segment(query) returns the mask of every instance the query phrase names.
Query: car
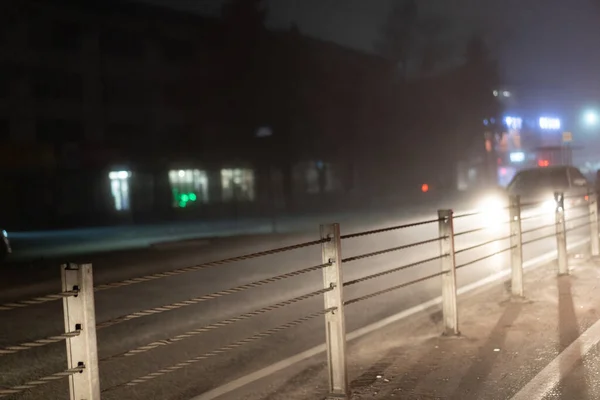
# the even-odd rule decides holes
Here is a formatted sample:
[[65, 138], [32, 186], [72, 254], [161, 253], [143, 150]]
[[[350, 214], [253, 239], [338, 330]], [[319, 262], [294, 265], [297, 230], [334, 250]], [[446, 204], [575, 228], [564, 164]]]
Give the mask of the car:
[[593, 190], [585, 177], [580, 170], [572, 166], [552, 166], [548, 167], [531, 168], [522, 170], [516, 174], [507, 187], [508, 194], [512, 196], [519, 196], [522, 204], [527, 205], [534, 205], [538, 204], [550, 211], [555, 209], [556, 205], [554, 194], [558, 192], [564, 194], [565, 209], [577, 207], [587, 204], [589, 193]]
[[1, 231], [0, 229], [0, 260], [4, 260], [5, 259], [12, 253], [12, 249], [9, 240], [7, 231], [2, 229]]

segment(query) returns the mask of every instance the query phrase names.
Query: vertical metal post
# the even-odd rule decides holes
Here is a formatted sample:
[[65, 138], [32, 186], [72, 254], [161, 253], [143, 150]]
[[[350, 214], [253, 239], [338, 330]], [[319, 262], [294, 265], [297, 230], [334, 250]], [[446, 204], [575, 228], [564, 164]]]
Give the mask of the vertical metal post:
[[347, 369], [346, 352], [346, 338], [345, 321], [343, 305], [343, 281], [342, 272], [340, 228], [339, 224], [329, 224], [320, 226], [321, 239], [328, 239], [322, 246], [322, 257], [323, 263], [330, 263], [331, 265], [323, 269], [323, 278], [324, 288], [334, 289], [324, 294], [325, 309], [334, 307], [337, 309], [325, 314], [327, 353], [329, 376], [329, 398], [347, 399], [350, 395]]
[[524, 297], [523, 272], [522, 232], [520, 197], [518, 196], [510, 196], [510, 231], [511, 261], [511, 267], [512, 271], [511, 278], [511, 294], [516, 297]]
[[566, 236], [566, 226], [564, 202], [564, 193], [555, 192], [556, 209], [555, 214], [557, 247], [558, 259], [558, 275], [564, 275], [568, 274], [568, 260]]
[[589, 205], [590, 221], [591, 249], [591, 253], [592, 257], [596, 257], [600, 256], [600, 235], [598, 219], [598, 198], [597, 193], [593, 192], [588, 195]]
[[442, 271], [447, 272], [442, 277], [442, 302], [444, 326], [444, 335], [459, 335], [458, 322], [457, 297], [456, 272], [456, 267], [453, 220], [453, 210], [438, 210], [439, 224], [440, 244], [440, 248], [442, 259]]
[[67, 291], [78, 290], [78, 295], [63, 298], [63, 303], [65, 327], [65, 332], [82, 331], [79, 335], [66, 340], [67, 360], [69, 369], [83, 366], [84, 370], [80, 373], [69, 376], [70, 400], [100, 400], [100, 394], [97, 347], [92, 265], [88, 264], [77, 265], [73, 264], [61, 265], [62, 290]]

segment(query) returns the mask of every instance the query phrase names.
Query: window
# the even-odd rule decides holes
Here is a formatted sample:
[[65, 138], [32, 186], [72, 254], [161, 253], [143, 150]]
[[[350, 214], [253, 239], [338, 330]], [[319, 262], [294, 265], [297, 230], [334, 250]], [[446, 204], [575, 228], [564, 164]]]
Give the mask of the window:
[[255, 191], [254, 172], [249, 169], [222, 169], [221, 172], [222, 194], [222, 200], [226, 202], [235, 201], [253, 201], [255, 198]]
[[130, 203], [129, 180], [131, 176], [131, 171], [111, 171], [109, 174], [109, 178], [114, 209], [117, 211], [126, 211], [130, 209]]
[[566, 189], [569, 187], [569, 182], [566, 168], [542, 168], [538, 169], [525, 170], [518, 173], [508, 187], [509, 192], [514, 193], [520, 193], [534, 190], [545, 189], [555, 190]]
[[572, 184], [575, 186], [584, 187], [588, 184], [587, 180], [583, 174], [576, 168], [569, 168], [569, 172]]
[[38, 99], [43, 99], [47, 100], [54, 99], [64, 99], [80, 101], [83, 97], [83, 85], [81, 75], [76, 73], [58, 69], [42, 68], [35, 69], [32, 75], [34, 96]]
[[189, 170], [173, 170], [169, 171], [169, 177], [173, 198], [173, 208], [184, 208], [195, 205], [208, 203], [208, 178], [206, 172], [197, 169]]

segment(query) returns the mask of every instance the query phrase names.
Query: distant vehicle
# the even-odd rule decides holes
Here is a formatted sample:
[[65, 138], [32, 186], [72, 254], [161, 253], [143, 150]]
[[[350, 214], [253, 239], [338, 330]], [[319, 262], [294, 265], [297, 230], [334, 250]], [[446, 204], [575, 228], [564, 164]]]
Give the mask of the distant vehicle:
[[8, 255], [12, 253], [12, 250], [8, 236], [8, 234], [6, 230], [1, 230], [0, 233], [0, 260], [3, 260], [8, 257]]
[[584, 175], [576, 168], [572, 166], [552, 166], [546, 167], [524, 169], [517, 173], [507, 187], [508, 195], [519, 195], [522, 203], [535, 203], [540, 202], [543, 206], [549, 210], [554, 210], [555, 206], [554, 193], [561, 192], [565, 194], [565, 208], [571, 208], [581, 206], [587, 203], [588, 195], [593, 189], [588, 182]]

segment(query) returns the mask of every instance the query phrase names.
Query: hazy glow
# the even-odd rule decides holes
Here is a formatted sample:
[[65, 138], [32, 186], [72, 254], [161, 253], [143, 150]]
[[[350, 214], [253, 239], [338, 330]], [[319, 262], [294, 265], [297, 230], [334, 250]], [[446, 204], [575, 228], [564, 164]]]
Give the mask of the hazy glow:
[[597, 124], [598, 122], [598, 115], [595, 111], [589, 110], [584, 113], [584, 121], [588, 126], [592, 126]]
[[111, 171], [109, 174], [110, 183], [113, 200], [114, 209], [117, 211], [125, 211], [130, 209], [129, 179], [131, 176], [131, 171]]
[[522, 118], [518, 117], [507, 116], [504, 121], [508, 128], [513, 129], [517, 129], [517, 130], [522, 128]]
[[126, 179], [130, 177], [131, 175], [132, 174], [128, 171], [113, 171], [109, 173], [109, 179], [113, 180], [118, 179]]
[[510, 153], [510, 161], [513, 162], [517, 163], [522, 162], [525, 160], [525, 154], [522, 152], [512, 152], [514, 153]]
[[541, 117], [539, 120], [539, 125], [541, 129], [548, 130], [556, 130], [561, 129], [561, 123], [560, 119], [556, 118], [546, 117]]

